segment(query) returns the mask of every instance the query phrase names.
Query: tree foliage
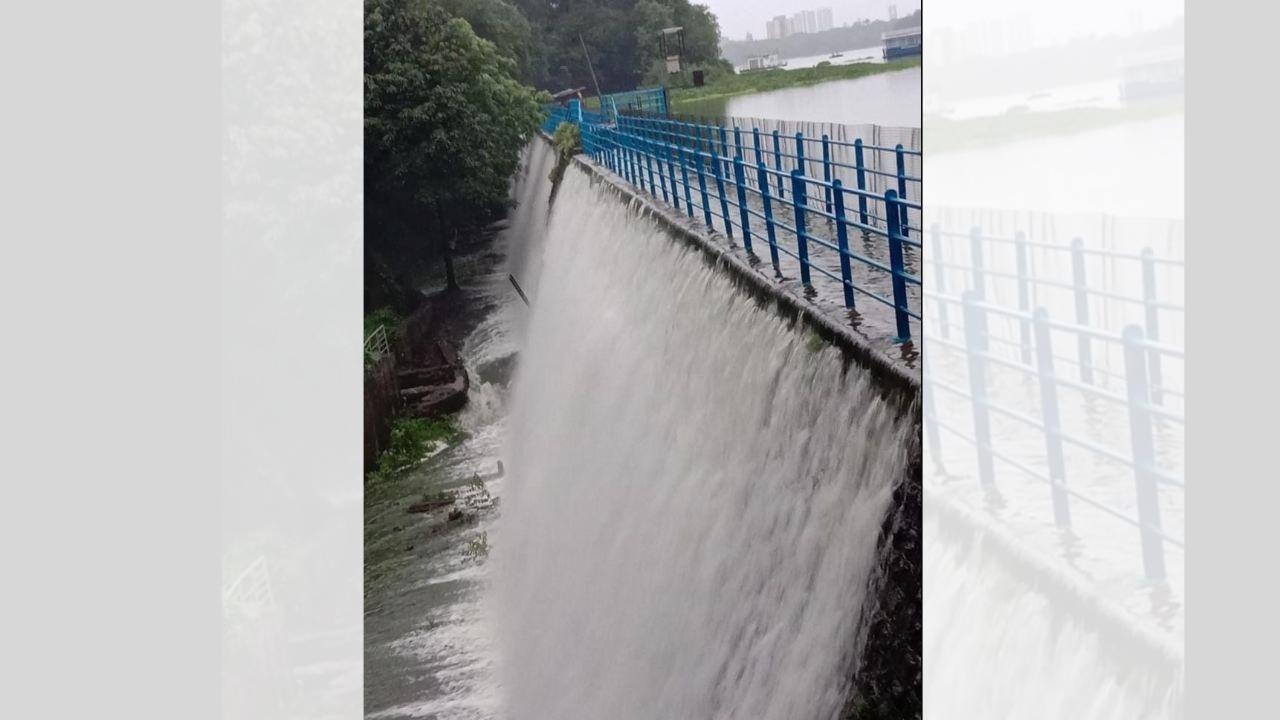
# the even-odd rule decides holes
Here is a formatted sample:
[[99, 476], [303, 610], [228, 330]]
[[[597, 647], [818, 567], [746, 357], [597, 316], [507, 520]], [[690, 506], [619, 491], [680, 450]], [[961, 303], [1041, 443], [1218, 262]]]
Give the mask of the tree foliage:
[[534, 72], [526, 80], [546, 89], [586, 87], [594, 92], [595, 87], [587, 61], [588, 55], [603, 93], [628, 90], [666, 76], [657, 72], [661, 59], [659, 31], [665, 27], [682, 26], [685, 31], [685, 61], [687, 65], [711, 65], [717, 63], [720, 52], [720, 32], [718, 22], [708, 7], [685, 0], [514, 0], [515, 4], [526, 17], [533, 31], [531, 55], [540, 59], [531, 65]]
[[535, 91], [516, 80], [517, 61], [474, 33], [470, 25], [431, 0], [365, 0], [365, 149], [366, 255], [392, 259], [446, 254], [453, 234], [486, 221], [505, 208], [509, 179], [517, 167], [520, 149], [535, 130], [540, 118], [539, 99]]

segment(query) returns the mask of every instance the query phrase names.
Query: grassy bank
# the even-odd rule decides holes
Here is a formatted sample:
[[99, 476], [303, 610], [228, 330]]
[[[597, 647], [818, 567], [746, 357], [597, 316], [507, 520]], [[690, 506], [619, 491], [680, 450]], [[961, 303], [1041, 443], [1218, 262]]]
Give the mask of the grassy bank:
[[994, 116], [955, 120], [934, 116], [929, 117], [927, 122], [930, 132], [927, 145], [928, 152], [950, 152], [1006, 144], [1011, 142], [1048, 137], [1055, 137], [1181, 114], [1184, 110], [1182, 97], [1148, 99], [1116, 108], [1085, 107], [1043, 112], [1016, 111]]
[[856, 63], [844, 65], [825, 65], [816, 67], [790, 70], [780, 69], [746, 72], [722, 76], [702, 87], [674, 89], [669, 91], [670, 110], [681, 113], [683, 107], [692, 107], [710, 100], [725, 99], [733, 96], [812, 85], [830, 81], [851, 79], [920, 66], [920, 58], [916, 57], [885, 63]]

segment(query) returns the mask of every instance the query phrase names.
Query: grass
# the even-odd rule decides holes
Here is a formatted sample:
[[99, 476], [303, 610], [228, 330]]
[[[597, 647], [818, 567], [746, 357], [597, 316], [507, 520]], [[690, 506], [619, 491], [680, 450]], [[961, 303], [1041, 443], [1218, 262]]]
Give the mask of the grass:
[[761, 70], [722, 76], [701, 87], [673, 89], [668, 92], [672, 111], [679, 112], [683, 105], [747, 94], [818, 84], [830, 81], [851, 79], [920, 66], [920, 57], [915, 57], [884, 63], [855, 63], [840, 65], [821, 65], [816, 67], [790, 70], [784, 69]]

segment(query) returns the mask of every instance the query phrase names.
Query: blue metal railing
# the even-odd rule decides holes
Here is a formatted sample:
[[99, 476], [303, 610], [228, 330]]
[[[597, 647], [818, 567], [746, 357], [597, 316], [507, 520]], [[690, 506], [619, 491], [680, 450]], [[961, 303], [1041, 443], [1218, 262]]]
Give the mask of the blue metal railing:
[[[1068, 245], [1029, 241], [1021, 231], [1008, 238], [987, 235], [975, 228], [966, 232], [945, 231], [935, 225], [930, 230], [928, 306], [930, 367], [949, 367], [968, 377], [940, 377], [935, 369], [924, 374], [924, 414], [927, 453], [937, 464], [944, 461], [940, 430], [971, 447], [981, 487], [994, 490], [1000, 464], [1047, 485], [1054, 524], [1063, 531], [1073, 529], [1072, 504], [1080, 503], [1138, 530], [1143, 570], [1148, 580], [1166, 580], [1165, 546], [1184, 548], [1184, 540], [1163, 528], [1162, 494], [1186, 492], [1182, 473], [1163, 468], [1185, 428], [1181, 389], [1164, 384], [1164, 364], [1185, 362], [1182, 347], [1159, 342], [1161, 313], [1182, 313], [1182, 304], [1158, 299], [1157, 267], [1172, 281], [1181, 282], [1182, 261], [1157, 257], [1149, 247], [1138, 253], [1089, 248], [1078, 238]], [[1126, 439], [1115, 438], [1063, 423], [1064, 409], [1084, 409], [1095, 424], [1112, 412], [1128, 430]], [[1095, 462], [1122, 469], [1132, 477], [1136, 512], [1121, 509], [1115, 499], [1117, 488], [1099, 484]], [[1124, 269], [1141, 291], [1127, 294], [1089, 285], [1086, 259], [1091, 257], [1111, 271], [1118, 286]], [[956, 421], [967, 413], [938, 413], [937, 402], [950, 397], [969, 407], [968, 431]], [[1044, 256], [1047, 273], [1067, 275], [1070, 280], [1041, 276], [1028, 260], [1034, 251]], [[1023, 384], [1038, 399], [1039, 414], [1014, 408], [1029, 403], [1017, 396]], [[995, 417], [1007, 419], [1018, 430], [992, 431]], [[1072, 471], [1067, 451], [1086, 466]], [[1053, 320], [1050, 307], [1070, 317], [1070, 321]], [[1044, 451], [1030, 458], [1026, 449], [1039, 443]], [[1143, 320], [1098, 321], [1098, 316]], [[1114, 368], [1104, 360], [1119, 357]], [[1081, 488], [1086, 479], [1097, 488]], [[947, 287], [958, 279], [958, 292]], [[1070, 350], [1062, 352], [1062, 337]]]
[[[748, 129], [753, 145], [745, 145], [743, 128], [690, 122], [652, 115], [619, 113], [612, 122], [606, 114], [592, 115], [571, 104], [566, 108], [550, 108], [544, 130], [551, 133], [562, 121], [579, 125], [584, 153], [632, 185], [693, 218], [699, 214], [709, 228], [723, 232], [731, 241], [740, 240], [744, 249], [754, 258], [756, 242], [766, 241], [774, 271], [781, 274], [781, 256], [797, 261], [802, 285], [811, 290], [814, 272], [840, 285], [845, 308], [856, 311], [858, 298], [865, 298], [892, 311], [898, 343], [912, 340], [912, 323], [920, 323], [919, 240], [914, 238], [913, 219], [918, 223], [921, 206], [907, 197], [918, 197], [920, 178], [906, 174], [906, 158], [920, 155], [899, 145], [893, 148], [804, 137], [801, 132], [784, 140], [772, 132], [772, 152], [763, 144], [759, 128]], [[887, 173], [864, 161], [864, 153], [891, 153], [896, 159], [897, 174]], [[868, 189], [869, 175], [892, 177], [895, 186], [879, 194]], [[829, 251], [838, 256], [838, 268], [814, 261], [810, 250]], [[840, 163], [831, 148], [846, 146], [855, 163]], [[862, 239], [860, 253], [849, 239], [852, 230]], [[838, 177], [843, 167], [854, 183], [850, 188]], [[806, 148], [819, 148], [818, 157], [806, 156]], [[855, 269], [868, 278], [857, 281]]]
[[668, 100], [666, 87], [655, 87], [653, 88], [643, 88], [631, 91], [608, 94], [601, 97], [600, 102], [601, 113], [611, 122], [616, 121], [619, 116], [625, 114], [651, 114], [665, 116], [668, 112]]

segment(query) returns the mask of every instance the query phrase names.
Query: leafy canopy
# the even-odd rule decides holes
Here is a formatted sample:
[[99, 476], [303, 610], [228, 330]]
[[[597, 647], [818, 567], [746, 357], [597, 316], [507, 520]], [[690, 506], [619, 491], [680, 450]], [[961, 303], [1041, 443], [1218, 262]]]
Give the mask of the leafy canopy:
[[397, 237], [422, 233], [426, 222], [433, 219], [439, 232], [482, 221], [504, 208], [509, 179], [517, 167], [520, 149], [537, 127], [540, 114], [537, 92], [517, 81], [515, 60], [499, 52], [493, 43], [478, 38], [466, 21], [453, 17], [432, 0], [365, 0], [365, 152], [366, 240], [376, 246], [393, 242]]

